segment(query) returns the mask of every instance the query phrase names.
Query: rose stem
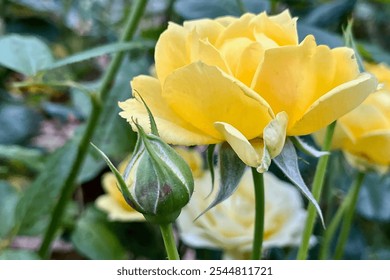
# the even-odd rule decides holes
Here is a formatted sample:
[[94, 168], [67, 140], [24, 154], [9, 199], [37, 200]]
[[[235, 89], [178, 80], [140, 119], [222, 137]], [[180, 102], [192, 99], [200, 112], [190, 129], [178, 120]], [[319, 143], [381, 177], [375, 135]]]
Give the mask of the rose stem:
[[167, 254], [169, 260], [180, 260], [180, 259], [175, 243], [175, 241], [173, 233], [172, 225], [173, 224], [170, 223], [166, 224], [161, 224], [160, 227], [165, 247]]
[[[301, 244], [297, 254], [297, 258], [302, 260], [307, 259], [309, 247], [310, 240], [314, 227], [316, 217], [317, 213], [314, 205], [310, 203], [308, 206], [308, 215], [306, 221]], [[329, 154], [327, 155], [323, 155], [319, 160], [316, 169], [313, 182], [312, 191], [314, 198], [320, 203], [321, 194], [324, 182], [325, 176], [326, 171], [329, 158]], [[323, 144], [322, 151], [329, 151], [331, 145], [335, 127], [336, 125], [336, 120], [326, 128], [325, 138]]]
[[352, 222], [358, 198], [359, 193], [365, 176], [365, 172], [359, 172], [357, 175], [355, 180], [349, 192], [350, 199], [347, 199], [343, 202], [347, 205], [343, 208], [345, 208], [344, 221], [342, 225], [334, 256], [334, 259], [341, 259], [343, 255], [344, 249], [349, 235]]
[[252, 168], [252, 175], [254, 184], [255, 200], [255, 217], [254, 234], [253, 238], [252, 259], [257, 260], [261, 258], [262, 247], [264, 230], [264, 209], [265, 205], [264, 198], [264, 181], [263, 174], [257, 172], [256, 168]]
[[[78, 148], [76, 159], [72, 164], [72, 168], [70, 173], [63, 185], [59, 200], [52, 213], [49, 225], [46, 232], [39, 250], [39, 254], [43, 260], [49, 258], [51, 244], [61, 224], [63, 216], [67, 203], [71, 198], [76, 186], [75, 181], [85, 159], [88, 151], [89, 144], [92, 138], [100, 116], [102, 111], [101, 103], [103, 105], [108, 96], [114, 79], [119, 69], [124, 56], [124, 52], [117, 52], [108, 66], [108, 69], [105, 73], [100, 90], [98, 95], [91, 95], [92, 107], [92, 111], [90, 117]], [[123, 42], [131, 40], [135, 32], [144, 10], [147, 2], [147, 0], [136, 0], [129, 15], [120, 41]]]

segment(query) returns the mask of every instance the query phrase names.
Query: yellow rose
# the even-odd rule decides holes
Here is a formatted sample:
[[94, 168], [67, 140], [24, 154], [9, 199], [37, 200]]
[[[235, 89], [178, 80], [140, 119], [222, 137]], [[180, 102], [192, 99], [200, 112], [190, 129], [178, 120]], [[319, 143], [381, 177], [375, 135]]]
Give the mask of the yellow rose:
[[[216, 206], [194, 221], [197, 216], [209, 206], [217, 193], [218, 179], [216, 177], [216, 186], [212, 194], [208, 196], [210, 189], [211, 177], [210, 173], [206, 173], [201, 177], [195, 179], [194, 193], [189, 204], [183, 210], [177, 221], [179, 228], [180, 237], [188, 245], [195, 248], [209, 248], [222, 249], [226, 258], [246, 258], [251, 253], [254, 227], [255, 203], [253, 182], [250, 170], [248, 168], [240, 182], [236, 192], [230, 197]], [[272, 247], [295, 246], [299, 245], [306, 215], [300, 194], [294, 186], [280, 180], [271, 173], [267, 172], [264, 176], [265, 182], [265, 218], [263, 248], [267, 249]]]
[[[264, 152], [268, 152], [270, 158], [277, 156], [283, 147], [286, 135], [304, 135], [319, 130], [353, 109], [363, 101], [376, 87], [376, 80], [367, 73], [360, 74], [354, 54], [351, 49], [343, 47], [331, 49], [323, 45], [317, 45], [313, 36], [309, 35], [299, 44], [296, 27], [296, 18], [292, 18], [287, 10], [275, 16], [268, 16], [265, 12], [257, 15], [247, 13], [239, 18], [229, 17], [196, 20], [184, 22], [183, 26], [171, 22], [167, 30], [162, 33], [156, 45], [155, 58], [157, 78], [143, 75], [134, 78], [131, 83], [134, 97], [118, 104], [122, 109], [121, 116], [129, 121], [135, 130], [134, 119], [147, 130], [149, 126], [148, 116], [139, 95], [144, 99], [155, 117], [161, 137], [170, 144], [185, 145], [199, 145], [217, 143], [227, 141], [241, 159], [249, 166], [258, 167], [263, 163]], [[269, 168], [267, 164], [259, 169], [263, 171]]]
[[[384, 64], [375, 65], [371, 64], [366, 64], [366, 69], [376, 75], [379, 82], [383, 83], [383, 88], [371, 95], [358, 107], [338, 120], [333, 141], [333, 148], [344, 150], [347, 160], [354, 166], [362, 171], [366, 171], [372, 169], [382, 172], [386, 171], [390, 165], [390, 69]], [[315, 137], [320, 141], [322, 137], [322, 131]]]
[[[110, 172], [103, 174], [102, 181], [102, 186], [106, 193], [98, 197], [95, 203], [97, 207], [108, 214], [108, 219], [112, 221], [143, 221], [145, 220], [143, 215], [128, 205], [117, 185], [117, 181], [114, 174]], [[126, 159], [121, 163], [119, 165], [118, 170], [123, 173], [130, 159]]]

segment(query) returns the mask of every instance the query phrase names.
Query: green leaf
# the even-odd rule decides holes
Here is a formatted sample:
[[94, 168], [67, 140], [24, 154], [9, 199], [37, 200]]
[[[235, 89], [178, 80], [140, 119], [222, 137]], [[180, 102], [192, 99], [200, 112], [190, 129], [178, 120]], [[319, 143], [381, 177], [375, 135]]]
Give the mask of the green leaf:
[[293, 144], [289, 138], [287, 138], [283, 149], [279, 156], [278, 156], [272, 160], [284, 174], [288, 178], [289, 178], [308, 199], [314, 205], [323, 224], [324, 222], [322, 212], [317, 202], [303, 180], [300, 173], [298, 165], [298, 158]]
[[42, 41], [35, 37], [17, 35], [13, 34], [0, 37], [0, 65], [28, 76], [33, 76], [41, 70], [46, 68], [53, 63], [53, 58], [49, 47]]
[[331, 48], [334, 48], [339, 47], [344, 45], [343, 40], [341, 36], [335, 33], [332, 33], [328, 31], [302, 22], [298, 22], [298, 26], [297, 27], [300, 40], [301, 42], [307, 35], [311, 34], [314, 35], [316, 40], [317, 44], [323, 44], [327, 45]]
[[305, 23], [319, 27], [331, 27], [329, 26], [335, 27], [342, 21], [344, 17], [351, 13], [356, 3], [356, 0], [341, 0], [337, 1], [334, 1], [320, 5], [315, 8], [306, 16], [302, 19]]
[[85, 212], [81, 218], [79, 219], [71, 236], [71, 239], [76, 249], [81, 253], [90, 259], [99, 260], [120, 260], [126, 258], [126, 252], [122, 245], [114, 233], [110, 229], [110, 224], [106, 222], [104, 215], [92, 207], [90, 207]]
[[20, 162], [32, 170], [37, 171], [43, 170], [44, 162], [44, 156], [43, 152], [37, 149], [33, 149], [27, 148], [21, 146], [13, 145], [0, 145], [0, 158], [10, 160], [14, 160]]
[[38, 260], [41, 258], [33, 251], [21, 249], [4, 249], [6, 250], [0, 252], [0, 260]]
[[76, 156], [79, 140], [78, 138], [74, 138], [63, 147], [57, 150], [47, 158], [45, 165], [42, 171], [29, 188], [25, 191], [23, 196], [18, 204], [17, 211], [17, 219], [20, 224], [20, 228], [19, 233], [28, 235], [41, 234], [47, 225], [49, 216], [56, 202], [62, 186], [69, 174]]
[[197, 218], [198, 218], [206, 212], [231, 196], [237, 188], [240, 181], [244, 173], [246, 166], [240, 159], [228, 143], [225, 142], [221, 145], [219, 153], [219, 162], [220, 182], [218, 192], [216, 197], [212, 203], [208, 206], [206, 210], [201, 213]]
[[329, 155], [331, 153], [324, 151], [320, 151], [318, 150], [314, 147], [310, 145], [303, 141], [300, 137], [296, 136], [293, 136], [289, 138], [292, 142], [296, 148], [308, 155], [313, 157], [317, 157], [317, 158], [325, 155]]
[[140, 42], [134, 41], [136, 42], [119, 42], [105, 45], [94, 48], [72, 55], [60, 60], [59, 60], [44, 68], [44, 70], [50, 70], [68, 65], [69, 64], [77, 63], [86, 60], [96, 57], [111, 53], [129, 50], [140, 49], [148, 49], [154, 47], [155, 42], [150, 41], [146, 41]]
[[0, 230], [0, 240], [8, 234], [16, 224], [15, 215], [16, 207], [20, 198], [20, 195], [15, 188], [11, 186], [7, 183], [3, 181], [0, 181], [0, 219], [1, 223]]

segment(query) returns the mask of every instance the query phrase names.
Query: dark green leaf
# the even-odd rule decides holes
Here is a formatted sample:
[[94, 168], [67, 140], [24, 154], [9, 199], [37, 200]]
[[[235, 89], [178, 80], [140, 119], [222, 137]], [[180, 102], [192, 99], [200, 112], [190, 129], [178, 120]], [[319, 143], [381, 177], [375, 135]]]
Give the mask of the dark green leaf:
[[14, 160], [20, 162], [29, 168], [35, 171], [41, 171], [44, 165], [44, 156], [42, 151], [35, 149], [26, 148], [21, 146], [13, 145], [0, 145], [0, 157], [9, 160]]
[[53, 58], [50, 50], [47, 45], [36, 37], [15, 35], [14, 34], [1, 37], [0, 40], [0, 65], [31, 77], [41, 70], [46, 68], [52, 64]]
[[33, 135], [37, 132], [37, 127], [39, 126], [40, 118], [38, 114], [34, 111], [23, 105], [6, 103], [0, 104], [0, 144], [20, 144], [24, 142]]
[[20, 194], [16, 190], [16, 189], [5, 182], [0, 180], [0, 219], [1, 223], [0, 230], [0, 240], [7, 235], [16, 224], [15, 217], [15, 213], [16, 207], [20, 198]]
[[[179, 0], [175, 2], [175, 9], [177, 13], [186, 19], [208, 18], [212, 18], [229, 15], [235, 16], [239, 16], [242, 14], [242, 10], [236, 0], [225, 0], [222, 6], [220, 0]], [[244, 9], [250, 12], [257, 13], [269, 9], [269, 2], [262, 0], [242, 0]]]
[[298, 165], [298, 158], [294, 146], [289, 138], [287, 138], [283, 149], [280, 155], [273, 159], [273, 161], [284, 174], [288, 177], [309, 200], [314, 205], [323, 224], [324, 224], [322, 212], [317, 202], [303, 180], [300, 173]]
[[34, 252], [29, 250], [19, 249], [4, 249], [6, 250], [0, 252], [0, 260], [38, 260], [41, 258]]
[[37, 234], [42, 232], [46, 226], [48, 221], [49, 215], [55, 204], [64, 182], [69, 174], [76, 156], [79, 139], [75, 138], [67, 143], [64, 147], [60, 148], [47, 158], [43, 171], [39, 175], [32, 184], [25, 192], [17, 207], [17, 218], [20, 223], [20, 234]]
[[215, 144], [211, 144], [208, 146], [207, 153], [207, 159], [208, 167], [210, 171], [211, 177], [211, 187], [210, 194], [211, 194], [214, 188], [215, 175], [214, 166], [214, 156]]
[[109, 225], [106, 221], [104, 215], [100, 214], [97, 210], [91, 207], [87, 209], [82, 217], [77, 221], [76, 227], [71, 236], [71, 239], [76, 249], [81, 253], [90, 259], [101, 260], [118, 260], [126, 258], [126, 252], [116, 236], [110, 229]]
[[329, 32], [329, 31], [300, 22], [298, 22], [298, 27], [297, 25], [300, 42], [301, 41], [308, 35], [311, 34], [315, 37], [317, 44], [323, 44], [327, 45], [331, 48], [339, 47], [344, 45], [342, 37], [337, 34]]
[[336, 25], [341, 22], [344, 17], [351, 13], [356, 3], [356, 0], [340, 0], [338, 1], [334, 1], [320, 5], [311, 11], [307, 16], [301, 20], [308, 24], [319, 27], [327, 27]]
[[233, 194], [237, 187], [244, 173], [246, 166], [239, 158], [229, 144], [225, 142], [221, 145], [219, 153], [219, 162], [220, 182], [219, 189], [216, 197], [213, 202], [209, 205], [207, 209], [200, 214], [199, 217], [204, 213], [228, 198]]

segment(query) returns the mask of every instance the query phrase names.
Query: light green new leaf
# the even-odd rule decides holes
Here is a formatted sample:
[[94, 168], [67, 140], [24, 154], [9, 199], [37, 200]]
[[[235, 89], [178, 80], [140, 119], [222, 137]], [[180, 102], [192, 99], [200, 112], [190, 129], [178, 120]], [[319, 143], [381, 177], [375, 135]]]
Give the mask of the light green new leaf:
[[42, 41], [35, 37], [29, 36], [22, 36], [13, 34], [0, 37], [0, 65], [31, 77], [41, 70], [46, 68], [52, 64], [54, 60], [48, 46]]

